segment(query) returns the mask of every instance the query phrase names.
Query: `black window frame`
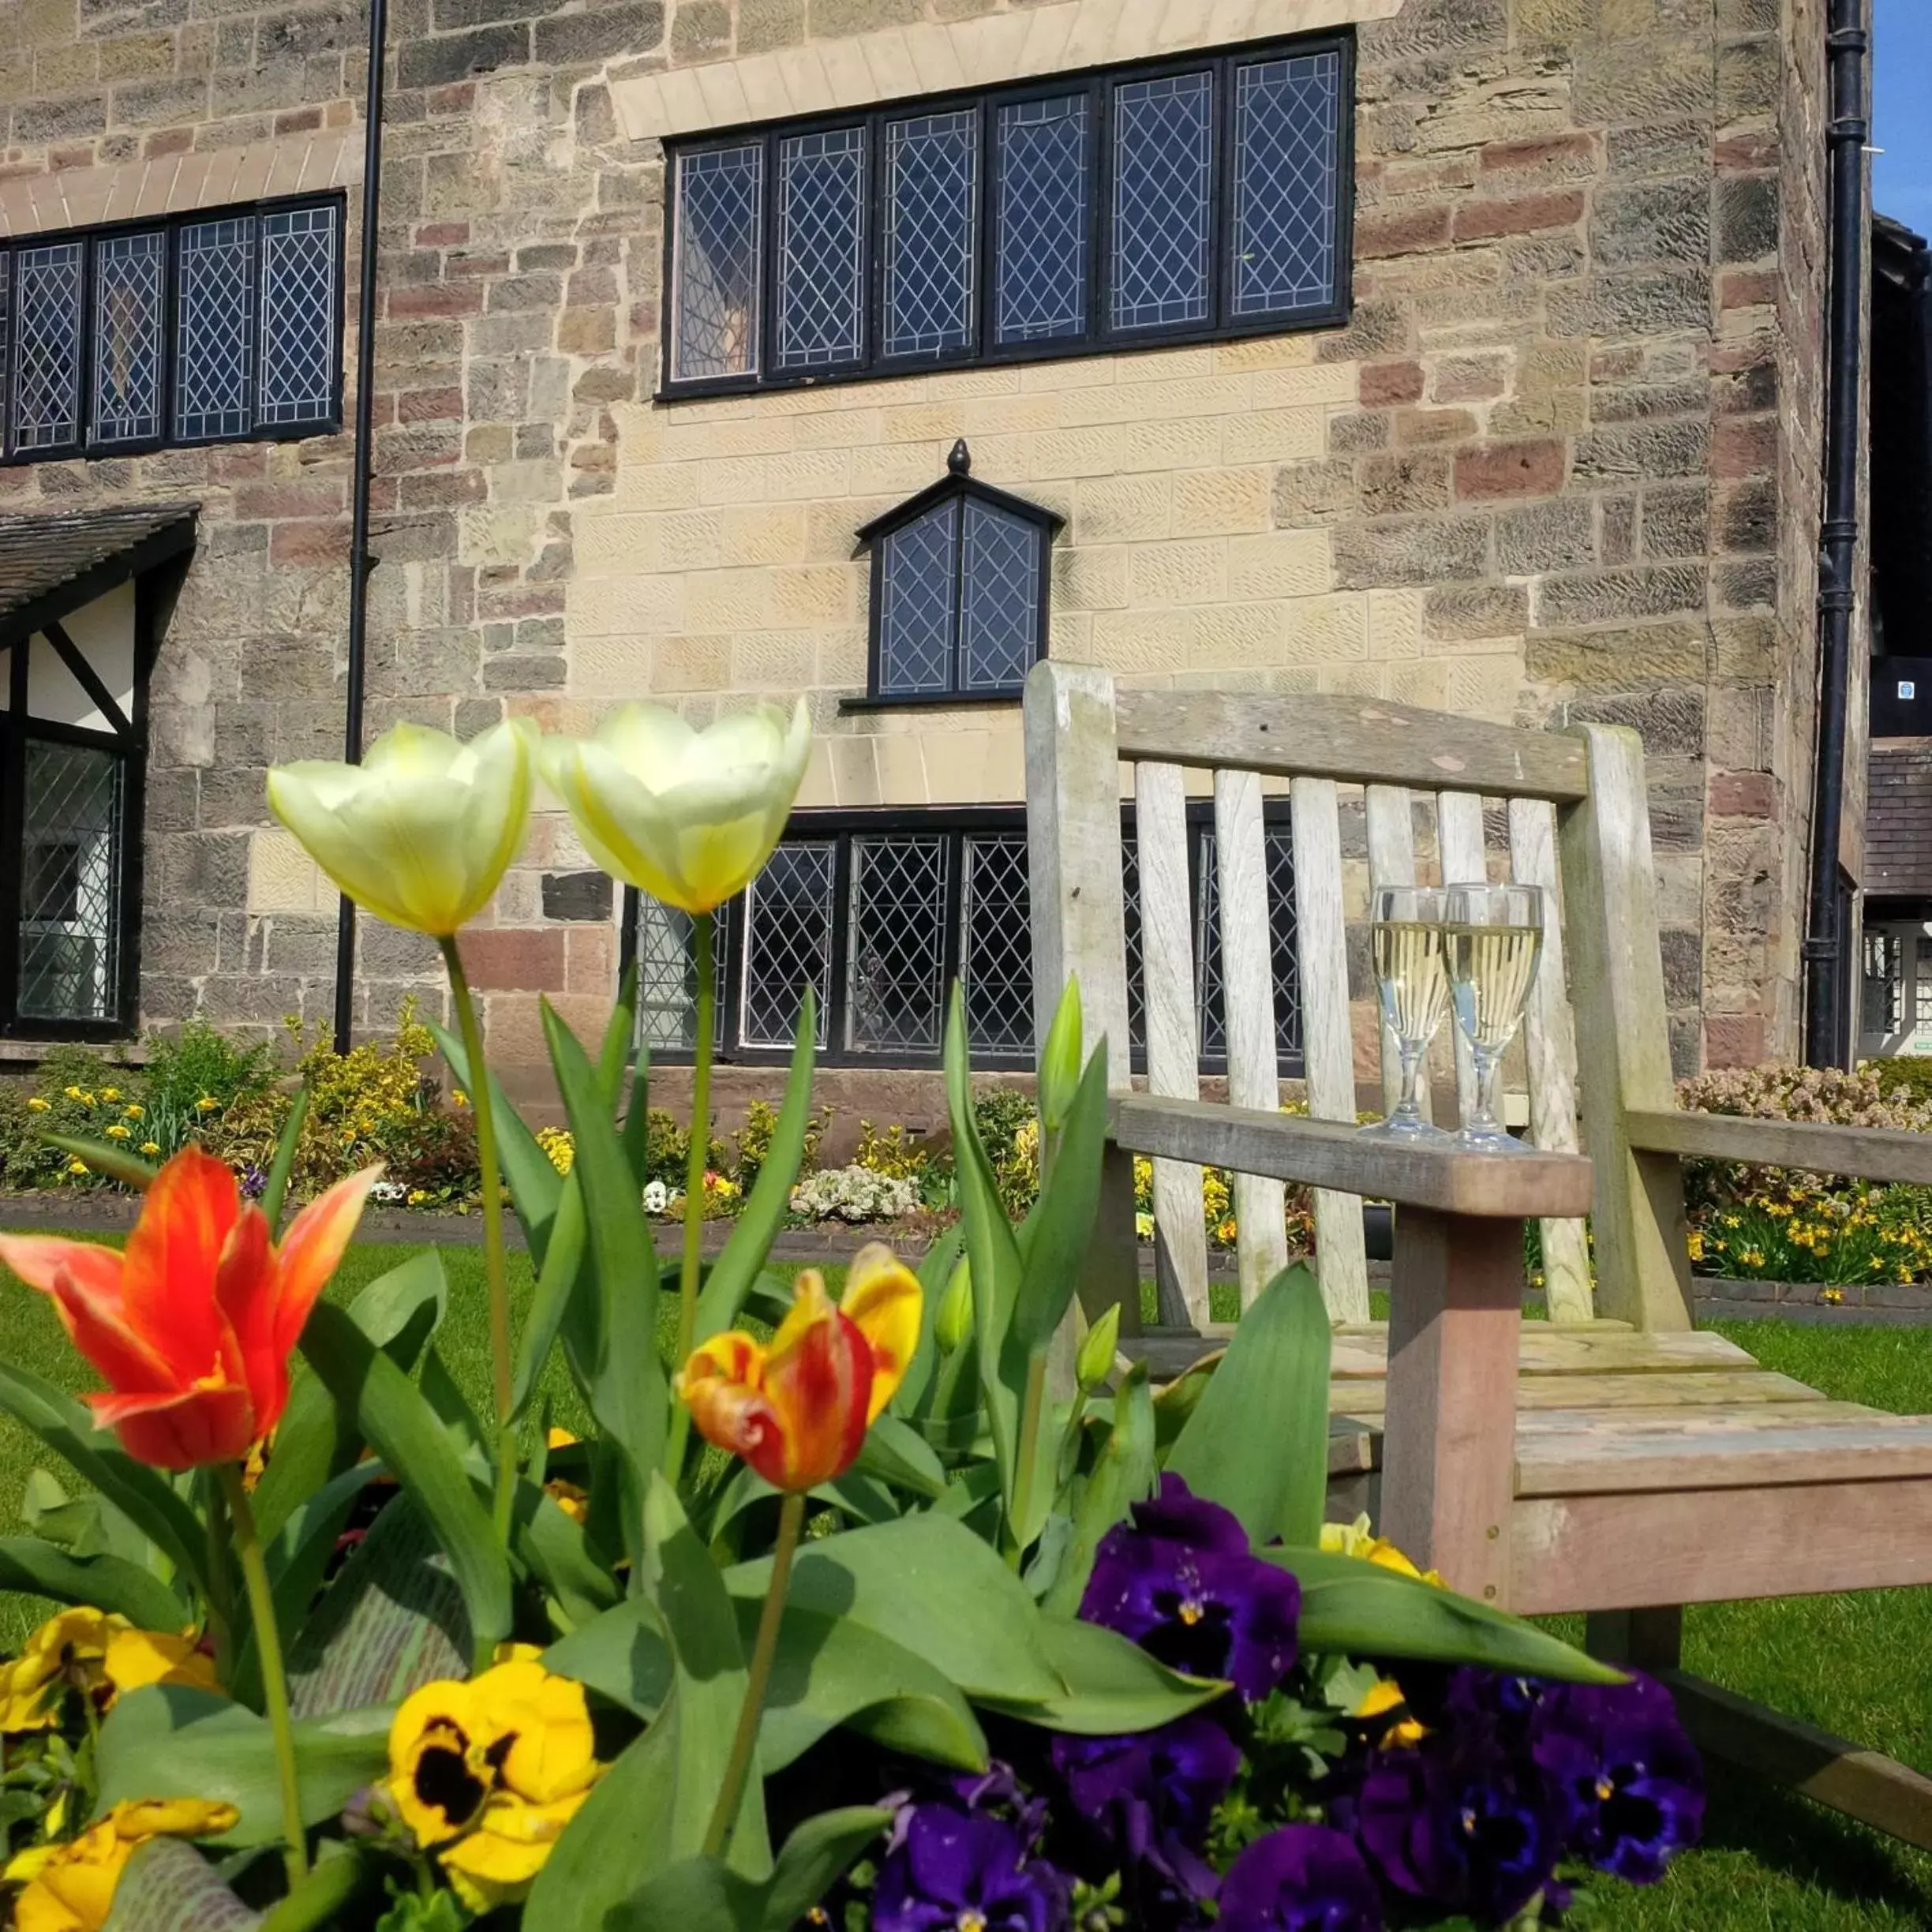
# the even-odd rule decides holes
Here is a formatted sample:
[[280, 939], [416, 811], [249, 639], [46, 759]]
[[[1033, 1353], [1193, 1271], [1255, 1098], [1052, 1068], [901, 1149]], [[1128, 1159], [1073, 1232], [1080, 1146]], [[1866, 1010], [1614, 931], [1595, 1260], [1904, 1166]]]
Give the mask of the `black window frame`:
[[[841, 712], [933, 706], [948, 708], [1016, 702], [1023, 696], [1025, 672], [1012, 681], [973, 684], [963, 681], [966, 603], [965, 511], [969, 500], [1032, 526], [1037, 540], [1035, 663], [1048, 655], [1053, 547], [1066, 519], [1043, 506], [984, 483], [970, 474], [970, 455], [962, 439], [949, 460], [949, 474], [861, 527], [856, 533], [858, 545], [870, 553], [867, 691], [864, 698], [841, 700]], [[943, 689], [891, 691], [883, 687], [882, 631], [886, 601], [885, 575], [888, 541], [898, 531], [945, 504], [953, 504], [958, 519], [953, 571], [949, 681]]]
[[[773, 123], [750, 124], [667, 142], [657, 400], [670, 402], [857, 381], [1298, 333], [1346, 324], [1353, 309], [1357, 39], [1352, 27], [1180, 56], [1168, 55], [1031, 79], [1010, 85], [900, 98], [878, 106]], [[1234, 313], [1233, 212], [1235, 205], [1236, 71], [1243, 67], [1327, 54], [1338, 58], [1334, 296], [1327, 303], [1242, 318]], [[1200, 324], [1114, 329], [1113, 90], [1118, 84], [1207, 72], [1213, 77], [1214, 143], [1210, 172], [1208, 318]], [[994, 138], [1002, 107], [1078, 95], [1088, 96], [1088, 254], [1084, 333], [999, 343], [996, 339], [997, 263], [994, 241], [1002, 168]], [[971, 110], [979, 118], [972, 339], [964, 348], [934, 354], [884, 356], [886, 127], [890, 122]], [[780, 144], [797, 136], [865, 129], [866, 218], [861, 241], [863, 353], [855, 363], [781, 373], [773, 366], [778, 300], [777, 159]], [[757, 260], [759, 307], [754, 373], [680, 378], [674, 373], [680, 163], [686, 155], [760, 145], [762, 174]]]
[[[292, 441], [340, 433], [343, 423], [347, 230], [346, 192], [335, 190], [179, 211], [162, 216], [123, 220], [0, 238], [9, 298], [0, 336], [0, 468], [43, 462], [118, 459], [167, 450]], [[234, 433], [185, 436], [175, 434], [182, 231], [189, 228], [242, 218], [252, 221], [256, 279], [251, 296], [253, 352], [250, 369], [249, 427]], [[262, 421], [262, 219], [268, 215], [327, 208], [335, 215], [332, 351], [327, 416], [299, 422], [278, 423]], [[122, 237], [152, 233], [165, 235], [159, 344], [159, 434], [136, 439], [103, 441], [94, 434], [97, 262], [99, 244]], [[74, 242], [81, 243], [78, 436], [70, 442], [24, 450], [15, 447], [12, 407], [19, 326], [17, 267], [13, 259], [21, 249]]]
[[[868, 1051], [848, 1046], [853, 839], [941, 836], [950, 841], [941, 972], [942, 1025], [964, 953], [966, 878], [964, 841], [975, 835], [1027, 836], [1024, 806], [808, 809], [792, 814], [782, 842], [831, 842], [836, 846], [830, 890], [833, 919], [827, 975], [830, 994], [821, 1017], [825, 1042], [815, 1056], [821, 1067], [897, 1072], [936, 1069], [943, 1063], [940, 1051]], [[747, 919], [742, 897], [721, 908], [720, 1008], [713, 1050], [720, 1063], [778, 1067], [788, 1063], [792, 1045], [745, 1044], [741, 1028]], [[1203, 873], [1214, 827], [1212, 801], [1196, 800], [1187, 806], [1190, 925], [1193, 931], [1197, 1005], [1208, 939], [1203, 922], [1208, 902]], [[1145, 1073], [1144, 1030], [1136, 939], [1137, 900], [1130, 893], [1128, 906], [1131, 1067]], [[1305, 1068], [1298, 986], [1286, 988], [1294, 1045], [1282, 1044], [1281, 1012], [1285, 990], [1277, 983], [1278, 1068], [1282, 1078], [1301, 1078]], [[618, 976], [627, 972], [637, 953], [640, 898], [635, 888], [627, 888], [621, 898]], [[975, 1046], [971, 1053], [975, 1069], [1032, 1072], [1035, 1057], [1030, 1041], [1024, 1048], [1004, 1051]], [[1207, 1078], [1226, 1074], [1226, 1052], [1208, 1045], [1211, 1014], [1201, 1011], [1199, 1070]], [[1290, 822], [1289, 801], [1269, 798], [1264, 805], [1265, 832], [1272, 841], [1285, 838]], [[1294, 960], [1291, 922], [1286, 931], [1271, 921], [1275, 956]], [[663, 1065], [691, 1065], [690, 1050], [653, 1046], [650, 1057]], [[1136, 836], [1133, 807], [1122, 803], [1122, 854]]]

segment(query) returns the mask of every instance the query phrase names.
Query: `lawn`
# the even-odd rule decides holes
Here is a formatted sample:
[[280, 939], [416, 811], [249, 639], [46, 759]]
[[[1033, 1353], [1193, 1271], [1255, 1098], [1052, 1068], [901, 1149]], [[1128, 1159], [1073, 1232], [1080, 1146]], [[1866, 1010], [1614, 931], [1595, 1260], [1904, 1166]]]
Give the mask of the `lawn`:
[[[1620, 1932], [1847, 1932], [1856, 1927], [1903, 1932], [1932, 1925], [1932, 1860], [1809, 1805], [1746, 1784], [1716, 1781], [1705, 1848], [1680, 1860], [1664, 1885], [1646, 1893], [1616, 1887], [1597, 1922]], [[1693, 1608], [1687, 1617], [1687, 1666], [1717, 1682], [1932, 1771], [1932, 1589]], [[1753, 1322], [1724, 1324], [1724, 1331], [1763, 1361], [1836, 1397], [1900, 1411], [1932, 1412], [1932, 1335], [1912, 1329], [1814, 1328]], [[440, 1342], [451, 1370], [479, 1410], [487, 1406], [488, 1372], [481, 1252], [462, 1246], [444, 1250], [452, 1306]], [[8, 1278], [0, 1277], [0, 1356], [69, 1387], [81, 1386], [75, 1359], [47, 1304]], [[26, 1473], [46, 1455], [11, 1420], [0, 1416], [0, 1533], [13, 1524]], [[368, 1245], [352, 1249], [330, 1293], [340, 1300], [416, 1251], [402, 1246]], [[0, 1650], [16, 1646], [40, 1608], [31, 1599], [0, 1597]], [[570, 1426], [581, 1413], [559, 1363], [546, 1389], [556, 1421]], [[511, 1254], [512, 1296], [520, 1309], [532, 1286], [527, 1256]]]

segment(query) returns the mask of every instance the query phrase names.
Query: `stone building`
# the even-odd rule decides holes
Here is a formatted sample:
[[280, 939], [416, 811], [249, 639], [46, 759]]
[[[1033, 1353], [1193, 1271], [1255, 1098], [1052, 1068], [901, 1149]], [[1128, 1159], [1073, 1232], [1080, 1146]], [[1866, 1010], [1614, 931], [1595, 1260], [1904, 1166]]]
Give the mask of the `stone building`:
[[[725, 946], [725, 1052], [754, 1066], [784, 1035], [800, 977], [826, 992], [829, 1060], [891, 1069], [931, 1064], [940, 983], [962, 968], [989, 1065], [1025, 1045], [1018, 672], [1037, 648], [1148, 680], [1365, 693], [1530, 724], [1627, 721], [1647, 740], [1675, 1043], [1686, 1068], [1795, 1050], [1814, 706], [1825, 251], [1825, 28], [1819, 0], [394, 0], [380, 186], [366, 727], [412, 717], [467, 734], [511, 710], [570, 728], [637, 695], [704, 717], [752, 695], [808, 697], [819, 735], [793, 841]], [[45, 518], [56, 550], [108, 507], [193, 506], [193, 555], [145, 599], [158, 631], [130, 716], [144, 741], [112, 825], [13, 802], [0, 821], [81, 942], [122, 948], [126, 994], [71, 1017], [114, 1038], [194, 1014], [252, 1028], [331, 1008], [337, 901], [262, 804], [267, 764], [341, 753], [354, 452], [341, 385], [354, 366], [367, 19], [360, 0], [11, 0], [0, 12], [0, 221], [12, 277], [9, 410], [0, 513]], [[501, 1054], [537, 1058], [540, 992], [582, 1025], [599, 1021], [633, 945], [646, 967], [646, 1032], [670, 1058], [690, 1035], [690, 973], [676, 918], [620, 904], [550, 817], [467, 949]], [[423, 945], [365, 921], [354, 1016], [374, 1028], [436, 974]], [[60, 862], [91, 837], [122, 840], [121, 897], [82, 907]], [[0, 1017], [22, 1052], [52, 1029], [20, 1009]]]

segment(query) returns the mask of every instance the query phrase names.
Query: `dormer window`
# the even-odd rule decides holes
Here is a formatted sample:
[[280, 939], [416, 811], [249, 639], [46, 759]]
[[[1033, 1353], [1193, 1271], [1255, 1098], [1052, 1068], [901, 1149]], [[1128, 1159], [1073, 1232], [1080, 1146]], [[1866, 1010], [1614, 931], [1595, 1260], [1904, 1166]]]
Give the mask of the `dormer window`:
[[949, 455], [947, 476], [857, 533], [871, 553], [870, 698], [876, 701], [927, 702], [1016, 697], [1045, 647], [1051, 543], [1064, 519], [1049, 511], [972, 478], [970, 452], [962, 439]]

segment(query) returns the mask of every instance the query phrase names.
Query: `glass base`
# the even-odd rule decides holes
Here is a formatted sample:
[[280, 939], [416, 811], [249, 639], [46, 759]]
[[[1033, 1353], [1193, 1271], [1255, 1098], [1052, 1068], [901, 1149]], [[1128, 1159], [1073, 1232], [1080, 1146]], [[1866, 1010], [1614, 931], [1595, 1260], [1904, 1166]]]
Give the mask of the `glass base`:
[[1443, 1144], [1455, 1137], [1418, 1116], [1410, 1118], [1394, 1117], [1361, 1127], [1358, 1132], [1362, 1137], [1387, 1140], [1408, 1144]]
[[1458, 1150], [1492, 1155], [1521, 1155], [1534, 1154], [1539, 1150], [1499, 1127], [1485, 1129], [1465, 1128], [1451, 1137]]

